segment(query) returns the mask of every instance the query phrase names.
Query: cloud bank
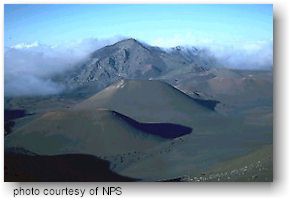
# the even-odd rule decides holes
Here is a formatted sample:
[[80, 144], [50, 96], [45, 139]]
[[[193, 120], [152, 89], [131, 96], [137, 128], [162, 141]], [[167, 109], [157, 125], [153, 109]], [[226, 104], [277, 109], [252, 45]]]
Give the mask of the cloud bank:
[[73, 68], [89, 56], [95, 50], [110, 44], [112, 44], [120, 40], [119, 36], [114, 38], [100, 40], [92, 38], [72, 43], [55, 46], [44, 45], [36, 42], [32, 43], [21, 43], [11, 47], [6, 47], [4, 51], [4, 66], [5, 96], [22, 96], [45, 95], [51, 95], [59, 93], [65, 89], [65, 86], [52, 81], [52, 77], [65, 72]]
[[[92, 52], [107, 45], [112, 44], [124, 38], [125, 37], [117, 37], [113, 38], [99, 40], [94, 38], [82, 40], [82, 41], [54, 46], [43, 45], [36, 42], [32, 43], [21, 43], [11, 47], [6, 47], [4, 51], [5, 81], [5, 96], [22, 96], [45, 95], [51, 95], [59, 93], [65, 90], [65, 86], [55, 82], [51, 79], [56, 75], [61, 74], [73, 68], [88, 57]], [[228, 44], [221, 44], [208, 40], [197, 40], [188, 45], [185, 41], [172, 38], [167, 41], [166, 39], [149, 42], [150, 45], [154, 45], [162, 47], [176, 46], [180, 45], [188, 47], [193, 46], [199, 49], [203, 49], [205, 59], [214, 58], [217, 62], [217, 66], [239, 69], [271, 69], [273, 65], [273, 44], [272, 40], [268, 41], [261, 41], [244, 43], [240, 42]]]
[[235, 69], [263, 70], [268, 70], [272, 69], [273, 65], [273, 41], [256, 41], [258, 42], [246, 43], [241, 43], [225, 45], [214, 45], [207, 47], [215, 57], [222, 65], [224, 67]]
[[186, 33], [183, 36], [179, 35], [174, 36], [170, 38], [157, 38], [150, 41], [150, 44], [154, 45], [168, 48], [178, 46], [182, 46], [189, 47], [194, 46], [199, 49], [203, 49], [207, 51], [211, 56], [215, 57], [219, 64], [224, 67], [238, 69], [271, 69], [273, 65], [273, 39], [266, 40], [250, 41], [243, 41], [239, 40], [235, 41], [216, 41], [212, 39], [208, 39], [195, 37], [192, 33]]

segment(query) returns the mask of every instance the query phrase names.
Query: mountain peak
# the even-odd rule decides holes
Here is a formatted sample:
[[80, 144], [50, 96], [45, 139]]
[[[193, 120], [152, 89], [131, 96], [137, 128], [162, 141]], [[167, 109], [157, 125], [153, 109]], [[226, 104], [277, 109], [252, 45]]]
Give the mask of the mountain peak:
[[120, 41], [118, 42], [128, 42], [139, 43], [136, 39], [132, 38], [128, 38]]
[[129, 47], [136, 46], [140, 46], [145, 48], [143, 44], [137, 40], [133, 38], [127, 38], [129, 39], [125, 39], [118, 42], [114, 44], [114, 46], [118, 46]]

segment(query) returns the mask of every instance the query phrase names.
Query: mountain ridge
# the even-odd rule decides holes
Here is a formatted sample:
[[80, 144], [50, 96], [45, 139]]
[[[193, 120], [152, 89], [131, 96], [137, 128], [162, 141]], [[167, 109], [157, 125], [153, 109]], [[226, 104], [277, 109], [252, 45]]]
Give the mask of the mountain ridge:
[[89, 57], [84, 63], [64, 76], [65, 77], [59, 79], [64, 80], [65, 84], [70, 88], [86, 87], [90, 85], [97, 85], [98, 91], [118, 80], [122, 78], [129, 79], [158, 79], [171, 71], [187, 69], [188, 68], [193, 69], [193, 72], [199, 73], [205, 71], [207, 71], [211, 64], [210, 61], [207, 65], [207, 61], [202, 61], [198, 49], [193, 47], [183, 49], [182, 47], [178, 47], [167, 50], [165, 50], [159, 47], [149, 45], [132, 38], [129, 38], [96, 50]]

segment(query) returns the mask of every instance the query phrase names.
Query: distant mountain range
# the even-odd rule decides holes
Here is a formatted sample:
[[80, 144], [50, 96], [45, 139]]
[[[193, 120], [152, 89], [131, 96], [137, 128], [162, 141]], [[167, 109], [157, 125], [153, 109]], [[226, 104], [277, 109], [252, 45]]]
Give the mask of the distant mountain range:
[[169, 49], [163, 49], [158, 47], [154, 47], [140, 42], [134, 39], [127, 39], [118, 42], [112, 45], [106, 46], [93, 52], [87, 60], [77, 68], [70, 72], [57, 78], [59, 81], [64, 82], [69, 88], [86, 87], [93, 84], [98, 86], [100, 90], [119, 79], [158, 79], [169, 74], [174, 74], [182, 72], [180, 71], [189, 72], [202, 73], [209, 70], [211, 67], [215, 67], [215, 59], [205, 54], [203, 50], [199, 50], [194, 47], [191, 48], [177, 47]]

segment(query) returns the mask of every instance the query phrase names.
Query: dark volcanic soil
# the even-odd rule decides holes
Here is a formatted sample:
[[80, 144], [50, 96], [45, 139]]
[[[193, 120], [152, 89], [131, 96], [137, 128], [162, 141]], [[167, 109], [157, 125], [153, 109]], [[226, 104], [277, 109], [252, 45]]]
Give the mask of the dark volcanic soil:
[[77, 181], [88, 182], [93, 182], [98, 181], [103, 182], [120, 181], [124, 182], [135, 181], [137, 180], [130, 178], [119, 175], [113, 172], [109, 168], [109, 162], [90, 155], [75, 154], [65, 155], [48, 156], [34, 155], [27, 155], [11, 153], [6, 153], [4, 166], [5, 182], [43, 182], [41, 181], [50, 182], [73, 182]]

